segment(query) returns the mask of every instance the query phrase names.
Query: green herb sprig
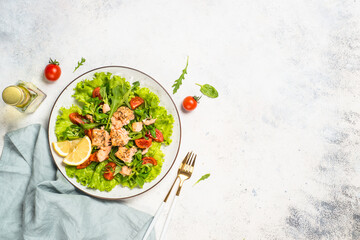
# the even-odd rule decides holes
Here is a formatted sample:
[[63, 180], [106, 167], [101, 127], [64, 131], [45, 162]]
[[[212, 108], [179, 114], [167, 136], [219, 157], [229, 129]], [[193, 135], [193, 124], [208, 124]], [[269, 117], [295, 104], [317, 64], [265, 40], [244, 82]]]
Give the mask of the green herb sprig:
[[186, 79], [185, 78], [185, 74], [187, 74], [187, 70], [189, 57], [187, 57], [187, 61], [186, 66], [182, 71], [182, 74], [180, 76], [176, 81], [175, 79], [175, 83], [172, 85], [173, 89], [173, 94], [175, 94], [182, 84], [182, 80]]
[[79, 60], [78, 63], [77, 67], [75, 67], [74, 71], [72, 72], [74, 72], [81, 66], [85, 63], [86, 59], [82, 57], [80, 62]]
[[200, 182], [201, 181], [202, 181], [210, 177], [210, 173], [203, 175], [193, 186]]

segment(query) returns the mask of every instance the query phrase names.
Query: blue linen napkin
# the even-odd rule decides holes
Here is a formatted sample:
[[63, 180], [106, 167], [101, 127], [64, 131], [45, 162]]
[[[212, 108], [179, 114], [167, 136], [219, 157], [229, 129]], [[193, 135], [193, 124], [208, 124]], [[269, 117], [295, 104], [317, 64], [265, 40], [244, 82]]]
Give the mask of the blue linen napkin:
[[[47, 135], [41, 125], [32, 125], [6, 134], [3, 151], [0, 160], [0, 239], [79, 239], [113, 239], [126, 240], [141, 239], [150, 223], [151, 216], [127, 206], [121, 202], [99, 200], [83, 194], [76, 190], [57, 170], [50, 153]], [[149, 239], [155, 239], [154, 230]]]

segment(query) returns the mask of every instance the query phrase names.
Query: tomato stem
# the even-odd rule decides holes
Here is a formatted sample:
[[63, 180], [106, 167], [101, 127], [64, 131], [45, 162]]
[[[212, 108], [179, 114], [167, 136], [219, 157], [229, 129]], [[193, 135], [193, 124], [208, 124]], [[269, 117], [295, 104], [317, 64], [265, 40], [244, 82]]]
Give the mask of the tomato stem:
[[199, 96], [193, 96], [193, 97], [198, 104], [202, 96], [198, 97]]
[[59, 65], [59, 63], [56, 59], [54, 60], [53, 61], [50, 57], [49, 64]]

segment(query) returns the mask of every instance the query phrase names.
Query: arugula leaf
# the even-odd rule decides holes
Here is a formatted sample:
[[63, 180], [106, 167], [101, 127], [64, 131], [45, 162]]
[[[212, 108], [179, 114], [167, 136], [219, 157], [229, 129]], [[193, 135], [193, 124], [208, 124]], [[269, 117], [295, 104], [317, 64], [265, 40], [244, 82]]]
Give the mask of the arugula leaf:
[[138, 81], [134, 82], [131, 84], [133, 85], [131, 89], [133, 91], [137, 90], [139, 88], [140, 84], [140, 82]]
[[212, 86], [208, 84], [201, 85], [196, 83], [196, 85], [200, 86], [201, 87], [200, 90], [203, 94], [211, 98], [216, 98], [218, 97], [218, 93], [216, 89]]
[[195, 185], [201, 181], [202, 181], [206, 179], [210, 176], [210, 173], [203, 175], [193, 186]]
[[187, 70], [189, 57], [187, 57], [187, 61], [186, 66], [183, 70], [181, 75], [180, 75], [179, 79], [175, 80], [175, 83], [172, 85], [173, 89], [173, 94], [175, 94], [180, 87], [182, 83], [182, 80], [186, 79], [185, 78], [185, 74], [187, 74]]
[[77, 67], [75, 67], [74, 71], [72, 72], [74, 72], [81, 66], [85, 63], [86, 59], [82, 57], [80, 62], [79, 60], [78, 63]]
[[86, 129], [91, 129], [103, 124], [99, 123], [90, 123], [88, 124], [80, 124], [81, 128]]
[[128, 100], [131, 89], [125, 84], [121, 84], [112, 89], [111, 101], [110, 110], [108, 121], [106, 127], [107, 129], [109, 126], [111, 117], [119, 107], [123, 104], [127, 102], [128, 104]]

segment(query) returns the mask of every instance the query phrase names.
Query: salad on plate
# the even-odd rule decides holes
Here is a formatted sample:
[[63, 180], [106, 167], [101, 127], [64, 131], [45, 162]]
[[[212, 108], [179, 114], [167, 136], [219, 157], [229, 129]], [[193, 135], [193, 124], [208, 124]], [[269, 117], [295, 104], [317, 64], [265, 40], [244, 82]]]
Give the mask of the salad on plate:
[[116, 185], [132, 188], [137, 187], [142, 188], [145, 183], [153, 180], [160, 174], [162, 165], [164, 161], [164, 155], [160, 147], [170, 145], [174, 119], [160, 103], [158, 96], [145, 87], [141, 87], [138, 81], [131, 84], [123, 77], [104, 72], [94, 73], [93, 79], [79, 82], [74, 89], [75, 93], [72, 95], [78, 104], [74, 104], [68, 108], [62, 107], [56, 120], [55, 133], [58, 142], [53, 143], [54, 150], [64, 157], [65, 168], [67, 176], [75, 179], [84, 186], [102, 191], [111, 191]]

